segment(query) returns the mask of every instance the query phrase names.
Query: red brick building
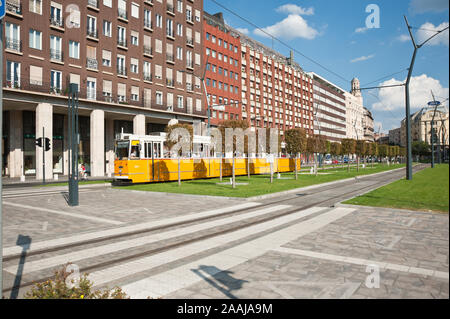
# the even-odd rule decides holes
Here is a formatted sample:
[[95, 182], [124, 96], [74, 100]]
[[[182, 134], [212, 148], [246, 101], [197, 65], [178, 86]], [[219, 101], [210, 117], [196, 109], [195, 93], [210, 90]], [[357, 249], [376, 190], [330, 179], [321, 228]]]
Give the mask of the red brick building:
[[241, 60], [241, 48], [239, 34], [233, 31], [228, 27], [224, 23], [222, 14], [211, 15], [204, 12], [203, 32], [204, 36], [203, 43], [205, 55], [203, 61], [207, 61], [205, 78], [206, 88], [210, 105], [225, 105], [225, 110], [215, 110], [211, 107], [211, 125], [216, 126], [222, 121], [232, 119], [241, 119]]
[[307, 134], [313, 134], [314, 127], [313, 118], [313, 82], [311, 77], [293, 60], [293, 56], [286, 57], [241, 33], [241, 60], [242, 68], [241, 72], [242, 80], [242, 118], [248, 120], [251, 127], [277, 128], [282, 136], [286, 130], [294, 128], [304, 128]]

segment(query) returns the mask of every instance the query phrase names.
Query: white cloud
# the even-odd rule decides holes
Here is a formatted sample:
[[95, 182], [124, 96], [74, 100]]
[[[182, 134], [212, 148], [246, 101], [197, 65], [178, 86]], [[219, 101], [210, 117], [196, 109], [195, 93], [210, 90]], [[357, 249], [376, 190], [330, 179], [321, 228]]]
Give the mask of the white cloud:
[[441, 12], [447, 10], [448, 10], [449, 6], [448, 0], [411, 0], [409, 6], [410, 10], [415, 13], [436, 12]]
[[352, 63], [368, 60], [376, 56], [374, 55], [376, 54], [372, 54], [367, 56], [362, 56], [351, 60], [350, 62]]
[[360, 27], [354, 30], [356, 31], [353, 32], [358, 33], [364, 33], [369, 29], [366, 27]]
[[276, 9], [277, 12], [290, 14], [301, 15], [313, 15], [314, 13], [314, 9], [311, 7], [307, 9], [301, 7], [294, 4], [286, 4], [281, 6]]
[[410, 36], [406, 34], [402, 34], [396, 38], [397, 40], [401, 42], [405, 42], [410, 40]]
[[[425, 106], [432, 99], [431, 94], [431, 89], [435, 96], [448, 97], [449, 93], [449, 88], [442, 87], [440, 81], [424, 74], [411, 78], [410, 87], [410, 106], [412, 112], [417, 110]], [[378, 90], [378, 95], [379, 101], [375, 102], [372, 106], [374, 110], [389, 111], [403, 109], [405, 108], [405, 89], [403, 85], [398, 87], [384, 88]], [[406, 80], [400, 81], [395, 79], [391, 79], [380, 84], [380, 86], [400, 84], [404, 83]]]
[[[307, 21], [303, 17], [294, 14], [290, 14], [287, 18], [271, 26], [261, 29], [264, 31], [275, 37], [278, 37], [288, 39], [301, 38], [310, 39], [314, 39], [319, 33], [318, 31], [308, 25]], [[255, 29], [254, 34], [256, 35], [271, 38], [259, 29]]]
[[246, 28], [236, 28], [237, 31], [243, 34], [248, 35], [250, 33], [248, 29]]
[[[444, 22], [437, 26], [434, 26], [431, 22], [427, 22], [420, 27], [416, 34], [418, 44], [422, 43], [437, 32], [449, 26], [449, 22]], [[438, 45], [442, 44], [448, 47], [449, 45], [449, 29], [436, 36], [425, 44], [428, 45]]]

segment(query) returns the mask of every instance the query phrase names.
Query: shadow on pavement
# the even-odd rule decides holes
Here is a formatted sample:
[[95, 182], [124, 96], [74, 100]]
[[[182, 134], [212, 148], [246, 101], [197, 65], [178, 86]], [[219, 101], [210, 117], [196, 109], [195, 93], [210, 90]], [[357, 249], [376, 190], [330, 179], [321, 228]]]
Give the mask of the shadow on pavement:
[[10, 298], [15, 300], [18, 296], [19, 291], [22, 278], [23, 270], [25, 262], [27, 251], [30, 247], [32, 241], [31, 237], [19, 234], [17, 240], [16, 245], [22, 247], [22, 250], [19, 263], [18, 268], [11, 293]]
[[234, 278], [230, 275], [234, 273], [230, 271], [224, 271], [214, 266], [201, 265], [196, 269], [191, 270], [209, 284], [218, 290], [231, 299], [239, 299], [231, 292], [241, 289], [244, 283], [249, 281]]

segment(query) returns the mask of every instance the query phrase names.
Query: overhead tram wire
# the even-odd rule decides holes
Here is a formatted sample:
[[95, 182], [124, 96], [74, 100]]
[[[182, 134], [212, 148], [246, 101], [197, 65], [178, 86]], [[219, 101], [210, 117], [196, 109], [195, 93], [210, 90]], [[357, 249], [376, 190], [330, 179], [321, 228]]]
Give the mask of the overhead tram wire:
[[280, 39], [267, 32], [249, 20], [243, 17], [237, 13], [221, 4], [218, 1], [214, 0], [210, 0], [218, 6], [229, 12], [240, 19], [251, 25], [265, 34], [280, 43], [306, 59], [320, 67], [331, 74], [332, 74], [347, 83], [351, 83], [351, 81], [347, 79], [335, 72], [328, 68], [311, 58], [307, 56]]
[[365, 86], [373, 83], [376, 82], [383, 80], [390, 77], [404, 72], [408, 70], [408, 68], [405, 68], [400, 71], [387, 75], [373, 81], [369, 82], [366, 83], [361, 85], [361, 86]]

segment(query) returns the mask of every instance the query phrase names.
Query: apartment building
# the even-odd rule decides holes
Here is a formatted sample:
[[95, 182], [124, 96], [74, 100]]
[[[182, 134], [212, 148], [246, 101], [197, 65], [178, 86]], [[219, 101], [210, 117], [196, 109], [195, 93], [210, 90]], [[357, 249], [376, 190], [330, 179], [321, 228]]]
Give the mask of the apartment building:
[[242, 118], [241, 113], [241, 83], [240, 79], [241, 61], [241, 54], [240, 35], [225, 25], [222, 13], [211, 15], [205, 12], [203, 16], [204, 20], [203, 26], [204, 34], [203, 45], [204, 43], [204, 60], [206, 64], [205, 81], [207, 94], [211, 108], [210, 121], [211, 125], [217, 126], [221, 121], [228, 120], [238, 120]]
[[304, 128], [308, 134], [313, 134], [313, 85], [312, 78], [294, 61], [292, 52], [288, 58], [256, 41], [240, 33], [241, 43], [241, 58], [242, 70], [241, 74], [242, 106], [242, 118], [248, 120], [250, 126], [255, 127], [277, 128], [282, 136], [285, 130], [293, 128]]
[[338, 142], [347, 136], [346, 113], [345, 90], [344, 90], [321, 76], [313, 72], [309, 73], [313, 80], [314, 117], [314, 134], [321, 135], [330, 141]]
[[35, 138], [41, 137], [44, 128], [46, 137], [51, 139], [51, 149], [45, 153], [45, 175], [68, 174], [68, 146], [67, 99], [69, 83], [76, 83], [79, 87], [80, 161], [86, 163], [91, 176], [102, 176], [112, 173], [114, 168], [114, 136], [121, 131], [144, 135], [156, 131], [162, 131], [169, 121], [191, 123], [207, 119], [200, 79], [192, 75], [202, 73], [202, 28], [203, 2], [196, 0], [90, 0], [85, 1], [7, 0], [4, 33], [4, 126], [3, 173], [13, 177], [25, 175], [35, 175], [38, 179], [42, 178], [42, 149], [35, 146]]

